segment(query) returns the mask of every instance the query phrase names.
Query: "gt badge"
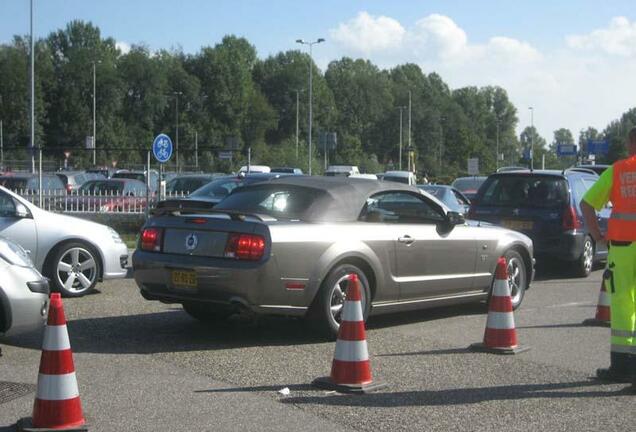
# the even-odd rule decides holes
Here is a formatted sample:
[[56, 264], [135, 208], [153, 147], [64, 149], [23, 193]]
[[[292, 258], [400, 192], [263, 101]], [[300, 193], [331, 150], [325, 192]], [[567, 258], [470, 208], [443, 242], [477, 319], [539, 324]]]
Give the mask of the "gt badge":
[[198, 243], [198, 238], [195, 233], [190, 233], [186, 238], [185, 242], [185, 246], [188, 251], [192, 251], [193, 250], [197, 247]]

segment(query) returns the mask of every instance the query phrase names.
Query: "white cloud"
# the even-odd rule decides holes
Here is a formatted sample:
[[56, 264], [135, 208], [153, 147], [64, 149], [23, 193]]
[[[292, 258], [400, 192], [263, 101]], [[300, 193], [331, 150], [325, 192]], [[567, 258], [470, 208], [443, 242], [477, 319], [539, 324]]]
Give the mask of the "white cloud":
[[330, 30], [330, 37], [339, 44], [351, 50], [366, 54], [370, 53], [394, 48], [400, 45], [406, 31], [397, 20], [383, 16], [375, 17], [370, 15], [366, 12], [360, 12], [357, 16], [346, 23], [342, 23], [335, 29]]
[[[419, 64], [425, 73], [436, 72], [452, 87], [497, 85], [506, 89], [512, 102], [518, 108], [518, 132], [530, 123], [529, 105], [534, 107], [534, 123], [543, 137], [549, 142], [553, 139], [553, 131], [562, 127], [569, 128], [576, 137], [582, 128], [591, 126], [601, 129], [636, 104], [633, 99], [636, 88], [636, 23], [623, 18], [615, 18], [605, 27], [585, 35], [565, 36], [548, 49], [541, 51], [528, 42], [501, 35], [495, 35], [482, 42], [471, 42], [469, 34], [449, 17], [435, 14], [416, 20], [413, 27], [407, 28], [391, 18], [382, 17], [392, 23], [392, 27], [403, 29], [399, 37], [391, 39], [392, 43], [376, 44], [369, 50], [368, 27], [352, 25], [360, 21], [361, 13], [358, 17], [338, 26], [332, 35], [336, 50], [331, 56], [362, 55], [381, 67], [388, 68], [408, 62]], [[336, 34], [347, 35], [346, 39], [333, 37]]]
[[115, 45], [118, 50], [124, 55], [130, 52], [131, 48], [131, 45], [126, 42], [122, 41], [118, 41]]
[[616, 17], [612, 19], [607, 28], [597, 29], [586, 35], [571, 35], [566, 38], [568, 46], [574, 49], [590, 51], [600, 51], [607, 54], [628, 57], [636, 55], [636, 22], [630, 22], [626, 17]]

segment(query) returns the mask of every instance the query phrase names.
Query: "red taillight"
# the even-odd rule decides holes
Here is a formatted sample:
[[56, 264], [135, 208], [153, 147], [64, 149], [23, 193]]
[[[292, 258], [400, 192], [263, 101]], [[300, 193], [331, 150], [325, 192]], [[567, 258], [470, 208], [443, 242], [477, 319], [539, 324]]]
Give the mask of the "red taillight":
[[161, 251], [162, 235], [163, 231], [159, 228], [147, 228], [142, 231], [140, 244], [142, 250], [159, 252]]
[[562, 226], [564, 230], [573, 230], [581, 228], [581, 223], [577, 216], [576, 212], [573, 206], [568, 206], [570, 207], [564, 209], [562, 220]]
[[265, 250], [265, 239], [259, 235], [232, 233], [228, 235], [224, 256], [230, 258], [245, 260], [253, 260], [255, 261], [261, 259]]
[[71, 194], [73, 190], [73, 188], [71, 184], [67, 184], [66, 187], [66, 189], [67, 193]]

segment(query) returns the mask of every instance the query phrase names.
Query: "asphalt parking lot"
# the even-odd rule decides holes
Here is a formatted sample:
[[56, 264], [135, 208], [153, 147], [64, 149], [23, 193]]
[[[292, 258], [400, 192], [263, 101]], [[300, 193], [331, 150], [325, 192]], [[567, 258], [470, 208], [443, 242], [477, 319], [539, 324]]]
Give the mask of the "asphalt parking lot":
[[[362, 396], [346, 396], [313, 389], [308, 384], [315, 378], [329, 373], [334, 345], [313, 335], [300, 319], [266, 318], [255, 321], [237, 318], [216, 326], [197, 323], [176, 306], [144, 301], [131, 278], [99, 284], [97, 293], [64, 301], [84, 412], [92, 431], [198, 430], [241, 430], [392, 431], [437, 430], [496, 431], [561, 430], [566, 431], [631, 430], [636, 420], [634, 397], [625, 385], [607, 384], [593, 379], [595, 369], [609, 363], [609, 329], [582, 326], [581, 321], [594, 315], [601, 274], [598, 269], [587, 279], [568, 279], [559, 275], [558, 269], [540, 269], [538, 277], [515, 316], [520, 343], [533, 349], [513, 357], [468, 352], [466, 348], [483, 337], [486, 314], [484, 305], [457, 306], [375, 318], [368, 323], [368, 341], [375, 380], [390, 384], [383, 392]], [[0, 381], [23, 384], [21, 396], [0, 398], [0, 431], [11, 430], [16, 420], [31, 413], [39, 361], [41, 340], [34, 336], [0, 340], [5, 355], [0, 358]], [[277, 393], [286, 386], [291, 392], [286, 396]]]

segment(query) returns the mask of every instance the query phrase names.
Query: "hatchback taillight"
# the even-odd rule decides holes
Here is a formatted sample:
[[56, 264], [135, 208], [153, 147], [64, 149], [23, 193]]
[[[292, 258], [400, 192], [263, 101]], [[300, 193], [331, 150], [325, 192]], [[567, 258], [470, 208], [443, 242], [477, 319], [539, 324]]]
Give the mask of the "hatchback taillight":
[[142, 250], [149, 251], [159, 252], [161, 249], [163, 230], [159, 228], [146, 228], [142, 231], [141, 236], [140, 244]]
[[233, 233], [230, 233], [227, 240], [224, 256], [228, 258], [233, 258], [241, 260], [251, 260], [255, 261], [261, 259], [265, 250], [265, 241], [264, 237], [257, 235]]
[[571, 230], [580, 229], [582, 224], [578, 218], [574, 206], [570, 206], [565, 208], [563, 213], [562, 222], [562, 228], [567, 231]]

